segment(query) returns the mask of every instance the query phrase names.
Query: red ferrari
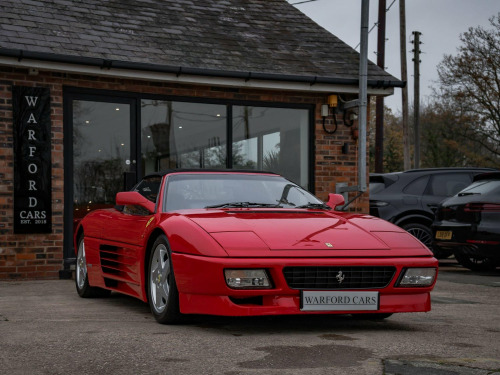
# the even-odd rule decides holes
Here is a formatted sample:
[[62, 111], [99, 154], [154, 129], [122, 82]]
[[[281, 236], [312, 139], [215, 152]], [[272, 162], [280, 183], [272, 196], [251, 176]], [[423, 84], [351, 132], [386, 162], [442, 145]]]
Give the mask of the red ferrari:
[[330, 194], [327, 205], [299, 186], [276, 174], [245, 171], [172, 170], [147, 176], [130, 191], [116, 194], [116, 208], [96, 210], [90, 213], [80, 222], [75, 235], [75, 248], [77, 253], [76, 288], [81, 297], [102, 296], [114, 291], [133, 296], [149, 303], [153, 315], [159, 323], [176, 323], [190, 314], [240, 316], [295, 314], [350, 314], [362, 317], [381, 319], [399, 312], [422, 312], [431, 310], [430, 293], [436, 282], [438, 262], [425, 246], [401, 228], [372, 216], [335, 211], [335, 207], [344, 204], [342, 195]]

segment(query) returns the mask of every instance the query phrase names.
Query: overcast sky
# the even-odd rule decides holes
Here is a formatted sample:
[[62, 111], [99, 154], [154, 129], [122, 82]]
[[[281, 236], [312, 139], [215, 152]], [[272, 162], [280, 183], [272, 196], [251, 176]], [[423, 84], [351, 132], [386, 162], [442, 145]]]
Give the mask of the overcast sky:
[[[412, 31], [421, 31], [421, 55], [420, 76], [421, 103], [425, 103], [425, 97], [431, 94], [430, 86], [436, 86], [437, 74], [437, 66], [442, 60], [445, 54], [456, 54], [457, 48], [460, 44], [459, 36], [470, 27], [476, 27], [480, 25], [486, 28], [490, 28], [489, 19], [500, 12], [500, 0], [406, 0], [406, 21], [408, 80], [408, 90], [410, 105], [412, 107], [414, 86], [413, 77], [414, 71], [412, 50], [414, 45], [409, 42], [413, 39]], [[295, 4], [305, 0], [287, 0], [292, 4], [320, 25], [354, 48], [360, 43], [361, 0], [316, 0], [301, 4]], [[386, 14], [386, 52], [385, 61], [386, 71], [396, 77], [401, 78], [399, 26], [399, 0], [386, 0], [388, 10]], [[368, 56], [370, 60], [376, 63], [377, 38], [377, 26], [369, 34]], [[385, 104], [398, 113], [401, 109], [401, 89], [395, 89], [395, 94], [385, 99]], [[378, 21], [378, 0], [370, 0], [369, 29]]]

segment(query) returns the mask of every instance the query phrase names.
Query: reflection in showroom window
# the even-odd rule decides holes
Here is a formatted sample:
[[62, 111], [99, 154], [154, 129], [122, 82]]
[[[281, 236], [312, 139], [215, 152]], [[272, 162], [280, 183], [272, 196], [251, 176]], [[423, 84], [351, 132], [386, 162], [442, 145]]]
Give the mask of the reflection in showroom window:
[[308, 188], [308, 161], [309, 149], [308, 126], [308, 110], [302, 109], [243, 106], [233, 106], [233, 126], [232, 130], [233, 138], [233, 168], [238, 169], [250, 169], [267, 170], [281, 174], [305, 188]]
[[141, 100], [141, 125], [142, 129], [141, 142], [143, 170], [145, 174], [169, 168], [226, 168], [226, 106], [201, 103], [178, 102], [154, 100]]

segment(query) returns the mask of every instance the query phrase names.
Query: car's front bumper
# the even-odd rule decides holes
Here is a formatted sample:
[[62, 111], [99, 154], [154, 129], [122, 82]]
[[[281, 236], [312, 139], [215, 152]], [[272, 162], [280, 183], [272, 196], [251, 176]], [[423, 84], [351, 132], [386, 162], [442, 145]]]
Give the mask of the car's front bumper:
[[[431, 307], [430, 294], [434, 284], [428, 287], [394, 287], [403, 269], [411, 267], [433, 267], [437, 269], [437, 260], [431, 257], [395, 258], [367, 258], [357, 259], [335, 258], [296, 259], [292, 258], [213, 258], [174, 253], [172, 256], [174, 272], [179, 293], [180, 307], [181, 312], [187, 314], [203, 314], [233, 316], [244, 316], [324, 313], [333, 314], [419, 312], [429, 311]], [[354, 291], [373, 291], [379, 293], [379, 308], [374, 311], [357, 310], [327, 311], [302, 311], [300, 307], [301, 301], [299, 289], [290, 289], [283, 274], [283, 267], [302, 266], [377, 266], [396, 266], [396, 271], [388, 286], [381, 289], [358, 289]], [[237, 290], [227, 287], [224, 277], [224, 269], [253, 268], [266, 269], [272, 280], [272, 288], [256, 290]]]

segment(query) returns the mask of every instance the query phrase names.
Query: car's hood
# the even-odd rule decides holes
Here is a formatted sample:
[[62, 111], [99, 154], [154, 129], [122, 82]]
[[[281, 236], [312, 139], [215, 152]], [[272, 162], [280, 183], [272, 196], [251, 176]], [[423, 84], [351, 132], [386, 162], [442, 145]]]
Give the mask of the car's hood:
[[207, 232], [231, 255], [263, 253], [272, 251], [275, 256], [282, 256], [277, 251], [307, 251], [308, 256], [325, 256], [325, 252], [333, 252], [338, 255], [348, 250], [351, 257], [354, 250], [360, 255], [367, 256], [383, 256], [396, 255], [387, 253], [404, 249], [404, 255], [409, 256], [408, 249], [413, 249], [410, 254], [416, 256], [415, 250], [422, 255], [429, 255], [429, 251], [416, 239], [398, 227], [379, 219], [364, 215], [349, 215], [341, 216], [329, 211], [297, 210], [268, 210], [237, 209], [233, 210], [210, 210], [188, 213], [184, 215], [197, 224]]

